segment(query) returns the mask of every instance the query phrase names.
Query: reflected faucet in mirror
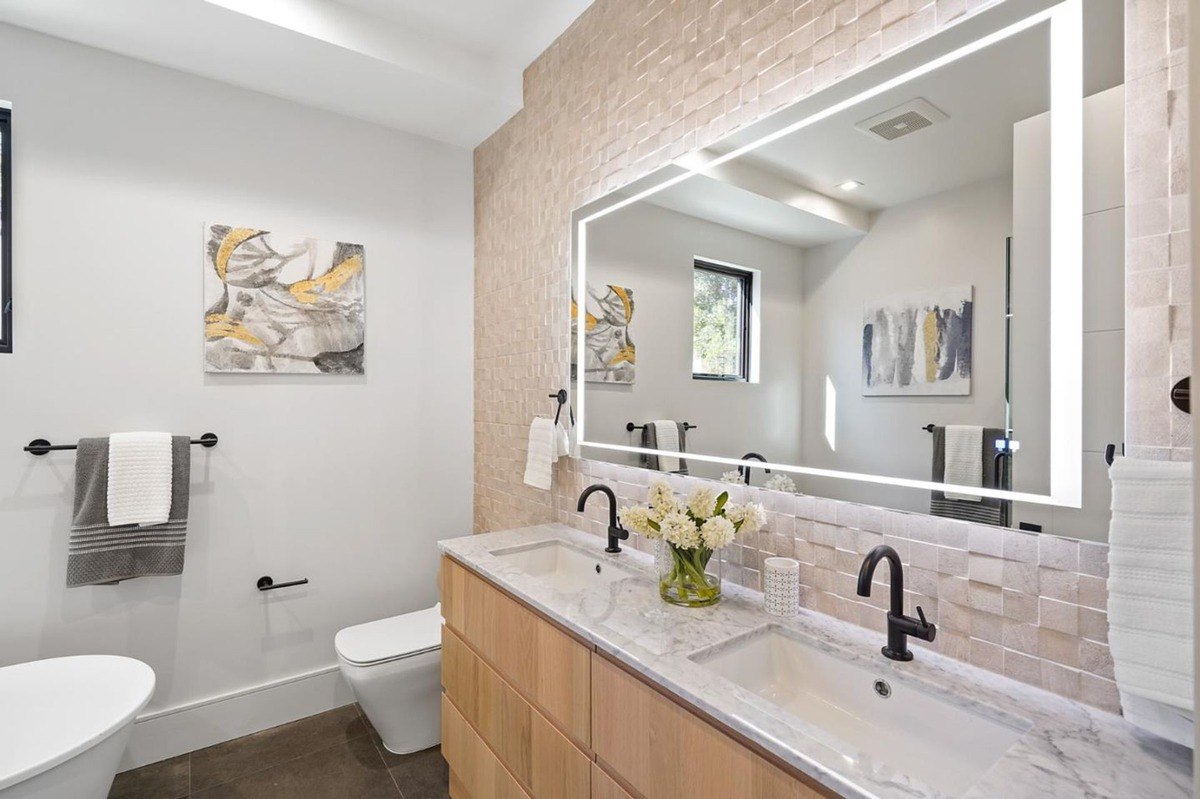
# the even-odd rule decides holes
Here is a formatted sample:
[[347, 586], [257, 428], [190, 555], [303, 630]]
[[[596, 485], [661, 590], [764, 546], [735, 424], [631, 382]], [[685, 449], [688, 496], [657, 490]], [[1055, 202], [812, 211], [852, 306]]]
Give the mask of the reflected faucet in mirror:
[[916, 609], [919, 618], [914, 619], [903, 614], [903, 567], [898, 554], [891, 546], [879, 545], [872, 549], [863, 561], [858, 577], [857, 594], [868, 598], [871, 594], [872, 580], [876, 567], [881, 560], [888, 559], [890, 566], [890, 607], [887, 617], [887, 643], [881, 650], [885, 657], [899, 661], [911, 661], [913, 657], [907, 646], [907, 637], [912, 636], [932, 643], [936, 634], [936, 626], [927, 622], [922, 609], [918, 605]]
[[629, 533], [620, 524], [617, 517], [617, 503], [615, 495], [612, 489], [602, 484], [593, 484], [584, 490], [579, 497], [577, 505], [577, 511], [582, 513], [585, 509], [588, 500], [591, 495], [597, 492], [603, 493], [608, 498], [608, 545], [604, 551], [611, 553], [617, 553], [621, 551], [618, 541], [628, 539]]
[[[738, 465], [737, 473], [742, 476], [746, 485], [750, 485], [751, 473], [751, 468], [748, 464]], [[749, 452], [741, 457], [740, 460], [747, 461], [752, 460], [766, 463], [767, 459], [761, 454], [754, 452]], [[765, 473], [770, 474], [772, 470], [765, 468]]]

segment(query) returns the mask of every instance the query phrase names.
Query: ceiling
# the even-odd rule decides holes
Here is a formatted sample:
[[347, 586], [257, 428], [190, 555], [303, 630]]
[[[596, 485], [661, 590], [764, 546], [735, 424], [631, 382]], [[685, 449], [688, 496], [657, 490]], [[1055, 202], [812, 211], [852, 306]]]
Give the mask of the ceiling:
[[14, 25], [464, 147], [474, 147], [521, 108], [523, 70], [587, 8], [589, 0], [279, 0], [0, 0], [0, 20]]

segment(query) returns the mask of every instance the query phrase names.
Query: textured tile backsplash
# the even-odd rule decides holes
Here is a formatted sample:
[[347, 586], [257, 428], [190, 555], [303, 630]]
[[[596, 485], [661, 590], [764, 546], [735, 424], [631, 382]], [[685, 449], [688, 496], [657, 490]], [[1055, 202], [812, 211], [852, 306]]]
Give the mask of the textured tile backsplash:
[[[644, 500], [650, 472], [586, 460], [559, 464], [553, 494], [522, 485], [528, 422], [554, 409], [546, 395], [567, 383], [571, 210], [822, 87], [989, 4], [972, 0], [691, 0], [597, 0], [525, 73], [525, 108], [476, 150], [475, 515], [478, 532], [556, 520], [604, 533], [598, 505], [584, 520], [574, 513], [574, 499], [586, 484], [600, 479], [616, 488], [622, 503]], [[854, 591], [861, 555], [878, 542], [893, 545], [906, 563], [908, 598], [939, 624], [937, 651], [1107, 709], [1118, 709], [1107, 642], [1107, 547], [830, 500], [753, 490], [770, 512], [770, 524], [729, 551], [724, 576], [758, 589], [762, 557], [781, 553], [801, 560], [804, 605], [882, 631], [885, 590], [864, 601]], [[1157, 457], [1190, 457], [1189, 427], [1166, 400], [1170, 380], [1190, 372], [1186, 210], [1186, 0], [1127, 0], [1127, 235], [1127, 304], [1127, 446]], [[698, 481], [674, 477], [679, 489]]]

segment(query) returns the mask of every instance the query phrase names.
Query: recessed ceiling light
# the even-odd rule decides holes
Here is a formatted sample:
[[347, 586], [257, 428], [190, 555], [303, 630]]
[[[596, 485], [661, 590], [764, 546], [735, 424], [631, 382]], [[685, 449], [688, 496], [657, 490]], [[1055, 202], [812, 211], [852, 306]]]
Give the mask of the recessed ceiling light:
[[852, 191], [864, 185], [862, 182], [855, 180], [848, 180], [836, 186], [841, 190], [846, 191]]

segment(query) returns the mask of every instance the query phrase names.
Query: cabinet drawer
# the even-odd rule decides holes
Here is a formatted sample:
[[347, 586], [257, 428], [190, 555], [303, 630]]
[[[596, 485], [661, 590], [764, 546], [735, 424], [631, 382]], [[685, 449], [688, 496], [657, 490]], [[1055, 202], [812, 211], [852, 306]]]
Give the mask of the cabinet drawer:
[[442, 557], [441, 590], [442, 611], [447, 625], [487, 661], [508, 683], [529, 700], [583, 749], [590, 747], [590, 649], [519, 602], [449, 558]]
[[452, 773], [451, 783], [455, 799], [530, 799], [483, 741], [475, 732], [446, 696], [442, 695], [442, 738], [441, 751]]
[[535, 799], [585, 799], [588, 795], [590, 758], [575, 746], [482, 660], [451, 629], [443, 627], [442, 683], [447, 694], [464, 717]]
[[635, 799], [597, 765], [592, 764], [591, 799]]
[[593, 746], [597, 759], [647, 799], [826, 799], [833, 796], [792, 776], [704, 720], [597, 654], [593, 656]]

